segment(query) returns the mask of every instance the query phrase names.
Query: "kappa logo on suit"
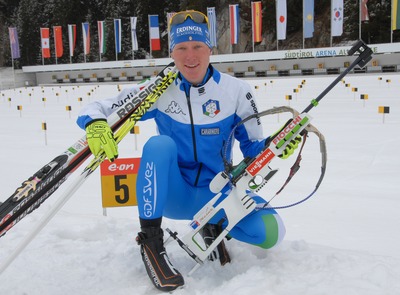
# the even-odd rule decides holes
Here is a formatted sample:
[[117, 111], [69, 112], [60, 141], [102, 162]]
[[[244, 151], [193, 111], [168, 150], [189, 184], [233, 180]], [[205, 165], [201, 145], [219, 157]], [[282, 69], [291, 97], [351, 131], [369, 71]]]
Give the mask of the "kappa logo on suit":
[[177, 102], [173, 101], [171, 101], [171, 102], [168, 106], [168, 108], [164, 111], [167, 113], [171, 113], [180, 114], [180, 113], [184, 115], [186, 115], [183, 111], [179, 104]]

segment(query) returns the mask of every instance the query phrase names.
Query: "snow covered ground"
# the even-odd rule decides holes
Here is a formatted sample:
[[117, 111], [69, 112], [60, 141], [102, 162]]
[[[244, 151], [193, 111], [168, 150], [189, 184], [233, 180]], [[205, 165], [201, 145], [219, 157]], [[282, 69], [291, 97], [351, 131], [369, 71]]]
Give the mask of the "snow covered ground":
[[[175, 266], [185, 275], [186, 286], [173, 294], [290, 294], [335, 294], [391, 295], [400, 294], [400, 214], [399, 149], [400, 143], [400, 75], [391, 73], [375, 75], [349, 75], [332, 90], [310, 114], [313, 118], [312, 123], [325, 135], [328, 151], [328, 164], [325, 178], [319, 190], [311, 199], [300, 205], [279, 211], [288, 230], [284, 242], [273, 250], [266, 251], [232, 240], [226, 243], [232, 257], [232, 264], [222, 267], [217, 263], [208, 262], [191, 276], [186, 276], [195, 264], [174, 241], [166, 245], [169, 255]], [[108, 208], [104, 217], [101, 203], [100, 172], [96, 171], [54, 218], [0, 276], [0, 294], [29, 295], [95, 294], [100, 295], [159, 294], [148, 279], [134, 238], [139, 230], [136, 207]], [[63, 151], [84, 134], [75, 124], [76, 113], [84, 103], [116, 94], [118, 85], [102, 85], [63, 86], [24, 88], [0, 91], [0, 155], [1, 159], [0, 202], [9, 197], [22, 181]], [[335, 76], [270, 78], [247, 80], [254, 88], [260, 110], [282, 105], [289, 105], [301, 111], [333, 80]], [[310, 135], [303, 153], [302, 167], [288, 187], [271, 202], [275, 206], [286, 205], [304, 198], [312, 191], [319, 176], [321, 163], [318, 142], [314, 135]], [[0, 239], [0, 263], [10, 256], [14, 248], [52, 206], [57, 199], [78, 174], [74, 174], [49, 200]], [[144, 141], [156, 132], [153, 122], [141, 122], [139, 136], [129, 135], [120, 145], [120, 158], [139, 157]], [[271, 198], [286, 178], [292, 159], [284, 161], [276, 158], [271, 166], [281, 170], [264, 190], [262, 196]], [[289, 116], [282, 114], [263, 118], [266, 137], [283, 124]], [[164, 225], [183, 234], [187, 229], [187, 222], [164, 219]], [[378, 113], [378, 106], [390, 106], [390, 113], [385, 115]], [[47, 124], [47, 134], [40, 128], [43, 121]], [[293, 92], [301, 83], [305, 81], [297, 94]], [[367, 94], [369, 99], [361, 100], [360, 94]], [[285, 100], [286, 95], [292, 95], [292, 101]], [[241, 160], [238, 151], [234, 158]], [[66, 111], [66, 106], [71, 106], [71, 112]], [[135, 151], [135, 139], [138, 147]]]

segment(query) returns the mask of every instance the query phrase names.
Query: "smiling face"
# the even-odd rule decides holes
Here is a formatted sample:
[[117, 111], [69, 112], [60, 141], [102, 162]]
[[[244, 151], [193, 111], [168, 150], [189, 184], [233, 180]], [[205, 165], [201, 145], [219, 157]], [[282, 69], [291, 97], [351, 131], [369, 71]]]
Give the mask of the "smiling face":
[[188, 42], [183, 42], [176, 45], [171, 53], [171, 57], [174, 59], [176, 67], [187, 80], [194, 85], [200, 84], [203, 80], [207, 71], [209, 64], [210, 60], [211, 50], [205, 43], [197, 41], [186, 41]]

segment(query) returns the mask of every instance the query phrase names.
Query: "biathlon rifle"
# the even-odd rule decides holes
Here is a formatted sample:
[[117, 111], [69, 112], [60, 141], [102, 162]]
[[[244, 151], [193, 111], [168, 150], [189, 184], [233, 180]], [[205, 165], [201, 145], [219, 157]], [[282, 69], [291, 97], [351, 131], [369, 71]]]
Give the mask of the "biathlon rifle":
[[[166, 229], [170, 235], [197, 263], [190, 273], [194, 272], [205, 260], [235, 225], [242, 219], [258, 207], [250, 195], [253, 192], [257, 191], [274, 176], [277, 170], [272, 170], [268, 165], [277, 155], [281, 155], [289, 143], [298, 135], [305, 137], [308, 131], [318, 133], [315, 127], [310, 124], [312, 118], [308, 113], [312, 108], [316, 107], [321, 99], [356, 66], [363, 67], [372, 59], [372, 51], [363, 41], [358, 41], [348, 52], [349, 57], [357, 53], [358, 57], [316, 98], [300, 113], [288, 107], [282, 107], [255, 114], [245, 119], [238, 124], [243, 124], [251, 119], [260, 117], [267, 114], [289, 111], [293, 113], [293, 118], [289, 119], [283, 127], [271, 137], [269, 142], [261, 152], [254, 158], [247, 157], [235, 166], [226, 165], [226, 169], [215, 176], [210, 185], [210, 190], [216, 194], [194, 217], [190, 223], [190, 231], [180, 239], [176, 232]], [[202, 241], [201, 230], [221, 209], [226, 214], [224, 219], [226, 226], [220, 234], [208, 248]], [[230, 183], [232, 189], [226, 194], [221, 191]], [[314, 193], [322, 180], [325, 169], [324, 164], [321, 175]], [[326, 157], [323, 157], [323, 162], [326, 162]]]

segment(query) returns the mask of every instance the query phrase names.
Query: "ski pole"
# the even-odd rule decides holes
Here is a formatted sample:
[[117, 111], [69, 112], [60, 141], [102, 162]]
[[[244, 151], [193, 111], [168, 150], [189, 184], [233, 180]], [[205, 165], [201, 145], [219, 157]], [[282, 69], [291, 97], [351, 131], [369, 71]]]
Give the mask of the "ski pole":
[[[235, 185], [244, 174], [248, 173], [248, 167], [253, 164], [257, 165], [258, 160], [263, 162], [262, 167], [266, 167], [267, 165], [275, 156], [277, 149], [275, 149], [275, 153], [266, 160], [266, 153], [271, 151], [269, 147], [266, 147], [256, 158], [246, 158], [234, 167], [230, 167], [229, 163], [225, 162], [226, 170], [219, 173], [220, 178], [214, 178], [211, 183], [212, 191], [216, 193], [218, 192], [229, 182]], [[313, 107], [317, 106], [320, 100], [345, 76], [357, 65], [364, 67], [372, 58], [371, 56], [373, 52], [364, 42], [360, 40], [347, 52], [349, 56], [354, 55], [357, 51], [359, 55], [356, 60], [327, 87], [317, 98], [313, 99], [309, 105], [304, 110], [301, 114], [297, 113], [296, 117], [300, 119], [307, 119], [305, 114], [309, 112]], [[304, 135], [305, 127], [309, 124], [309, 120], [303, 124], [303, 120], [299, 123], [293, 123], [293, 118], [290, 118], [280, 130], [270, 137], [270, 143], [273, 142], [276, 137], [291, 124], [292, 128], [281, 137], [279, 144], [274, 144], [279, 150], [283, 150], [292, 137], [296, 136], [297, 134]], [[268, 113], [261, 112], [256, 114], [251, 115], [239, 122], [236, 126], [243, 124], [249, 120], [263, 116]], [[231, 132], [230, 139], [232, 134]]]
[[310, 111], [314, 107], [316, 107], [321, 99], [345, 76], [356, 66], [359, 65], [362, 69], [372, 58], [372, 51], [364, 42], [360, 40], [355, 44], [353, 46], [348, 52], [348, 56], [354, 55], [357, 51], [359, 55], [355, 61], [348, 67], [316, 98], [312, 100], [310, 104], [304, 109], [302, 113], [306, 113]]

